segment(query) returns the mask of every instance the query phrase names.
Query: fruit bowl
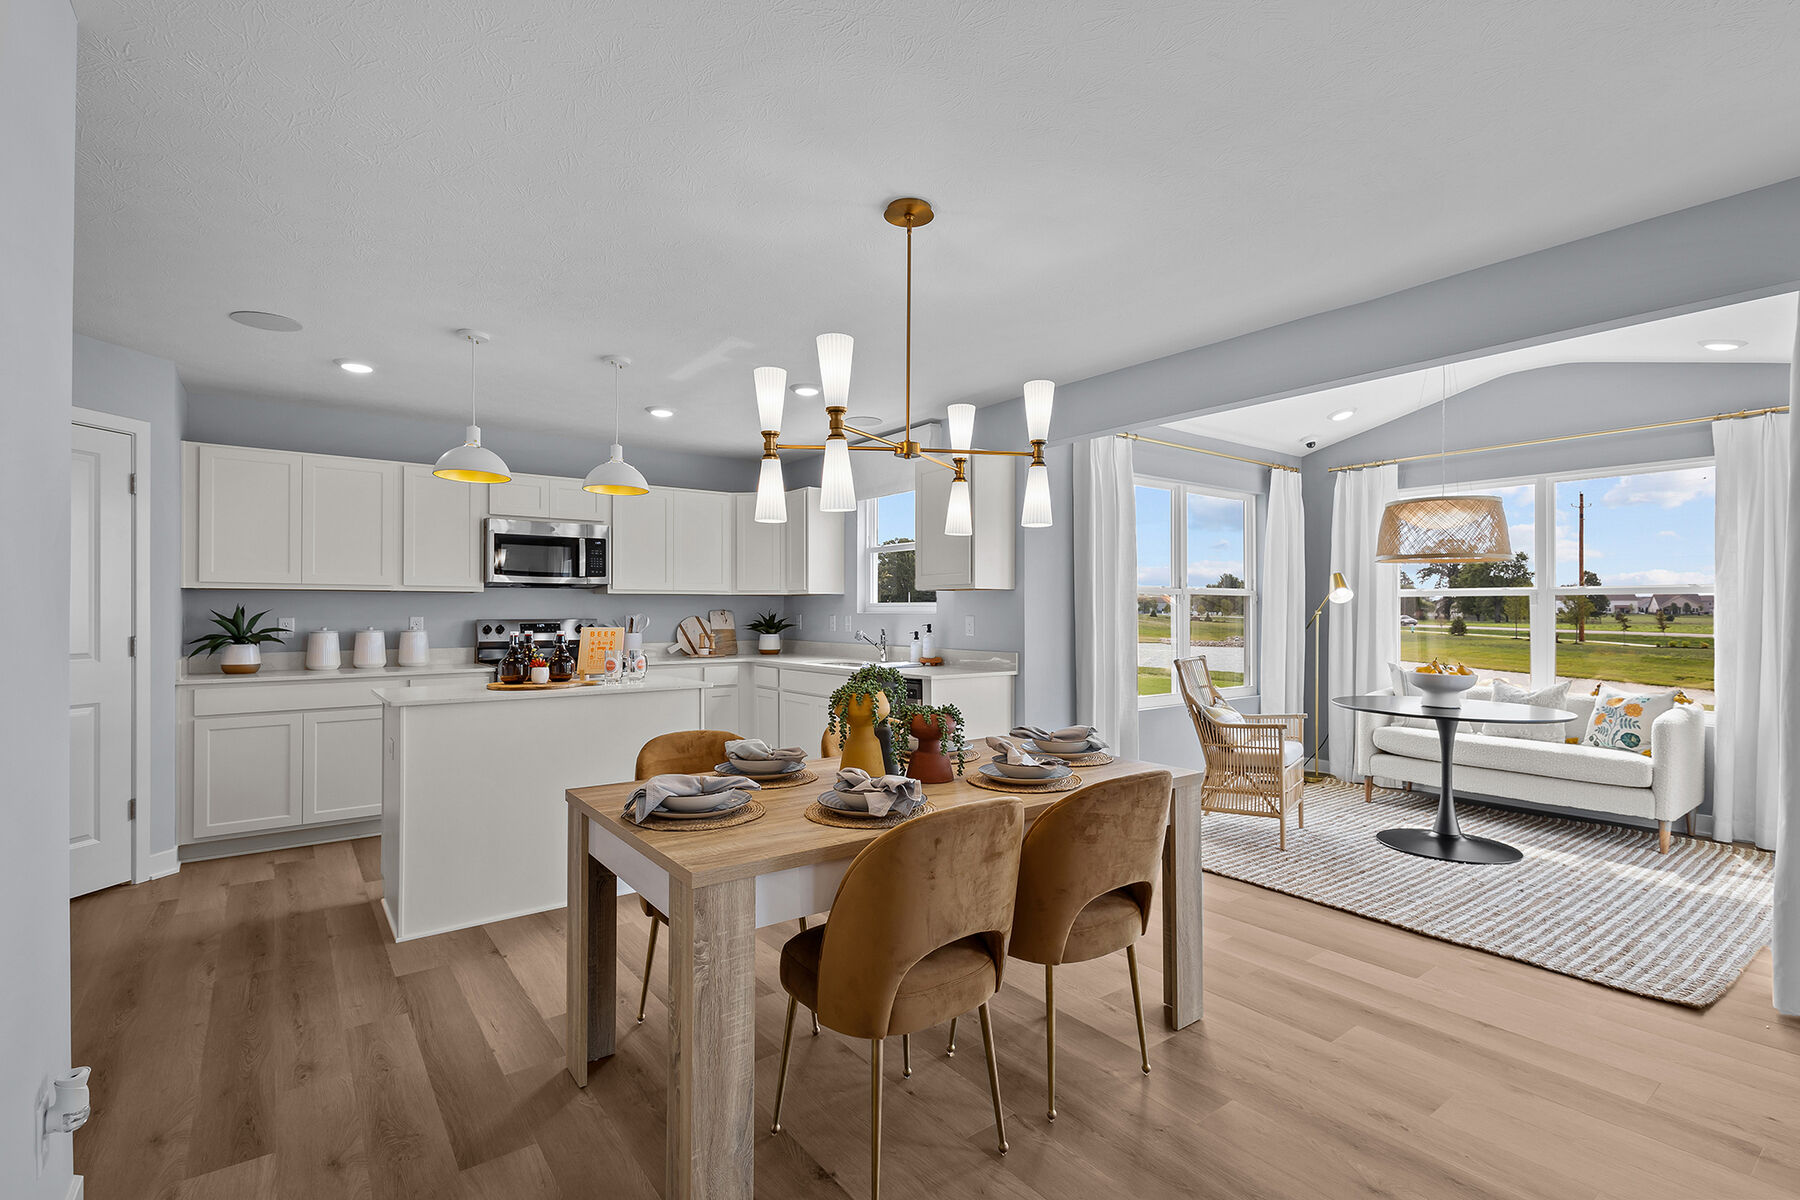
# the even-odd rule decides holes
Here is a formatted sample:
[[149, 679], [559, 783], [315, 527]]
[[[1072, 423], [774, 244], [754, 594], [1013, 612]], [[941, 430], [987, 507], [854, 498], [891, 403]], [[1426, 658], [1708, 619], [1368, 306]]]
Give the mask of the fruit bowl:
[[1463, 693], [1475, 685], [1480, 678], [1475, 674], [1439, 673], [1422, 673], [1414, 671], [1408, 676], [1412, 684], [1422, 695], [1422, 703], [1429, 707], [1447, 708], [1460, 706]]

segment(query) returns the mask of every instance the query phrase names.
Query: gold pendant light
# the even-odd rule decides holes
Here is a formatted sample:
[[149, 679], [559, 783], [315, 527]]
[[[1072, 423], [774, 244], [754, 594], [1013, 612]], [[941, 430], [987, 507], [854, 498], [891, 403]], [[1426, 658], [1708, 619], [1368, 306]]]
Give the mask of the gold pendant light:
[[1503, 502], [1498, 495], [1448, 495], [1446, 485], [1448, 388], [1447, 369], [1441, 374], [1440, 427], [1440, 496], [1392, 501], [1386, 506], [1378, 533], [1376, 561], [1387, 563], [1468, 563], [1509, 561], [1513, 556]]

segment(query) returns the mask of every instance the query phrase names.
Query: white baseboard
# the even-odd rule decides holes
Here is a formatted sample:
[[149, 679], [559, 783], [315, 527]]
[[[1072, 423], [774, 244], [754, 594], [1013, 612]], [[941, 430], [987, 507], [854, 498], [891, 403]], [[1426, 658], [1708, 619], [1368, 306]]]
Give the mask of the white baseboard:
[[331, 825], [305, 826], [266, 833], [183, 844], [177, 851], [182, 862], [189, 862], [354, 839], [378, 835], [381, 831], [381, 819], [376, 817]]
[[83, 1200], [84, 1194], [84, 1176], [76, 1175], [71, 1178], [68, 1190], [66, 1194], [66, 1200]]
[[145, 882], [178, 873], [180, 866], [179, 852], [175, 846], [162, 851], [153, 853], [148, 856], [143, 877], [139, 882]]

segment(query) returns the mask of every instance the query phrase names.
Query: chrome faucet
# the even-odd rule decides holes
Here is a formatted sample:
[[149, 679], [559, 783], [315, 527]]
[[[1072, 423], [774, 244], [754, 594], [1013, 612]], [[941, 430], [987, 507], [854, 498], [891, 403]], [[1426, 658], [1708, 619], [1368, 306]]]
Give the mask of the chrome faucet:
[[857, 638], [878, 649], [878, 662], [885, 663], [888, 658], [887, 632], [883, 627], [880, 631], [880, 641], [878, 642], [868, 637], [864, 632], [859, 630], [856, 634]]

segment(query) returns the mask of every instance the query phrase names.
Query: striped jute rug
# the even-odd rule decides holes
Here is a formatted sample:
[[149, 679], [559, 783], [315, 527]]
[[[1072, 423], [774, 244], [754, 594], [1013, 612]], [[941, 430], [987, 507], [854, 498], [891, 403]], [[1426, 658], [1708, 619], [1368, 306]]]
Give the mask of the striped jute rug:
[[1425, 934], [1626, 991], [1694, 1007], [1707, 1007], [1724, 994], [1771, 935], [1773, 856], [1766, 852], [1677, 836], [1669, 855], [1657, 854], [1655, 833], [1461, 803], [1457, 813], [1464, 833], [1499, 839], [1524, 851], [1524, 861], [1511, 865], [1465, 865], [1429, 860], [1390, 849], [1374, 839], [1377, 830], [1398, 826], [1429, 827], [1436, 807], [1433, 795], [1377, 789], [1373, 803], [1364, 803], [1362, 788], [1331, 781], [1306, 788], [1306, 829], [1296, 831], [1290, 818], [1287, 851], [1277, 851], [1274, 823], [1270, 819], [1209, 812], [1203, 819], [1203, 869]]

